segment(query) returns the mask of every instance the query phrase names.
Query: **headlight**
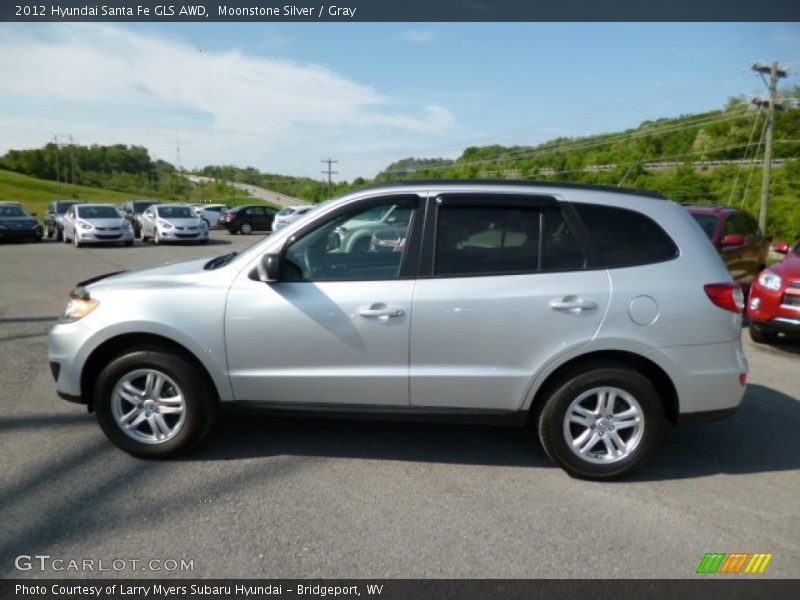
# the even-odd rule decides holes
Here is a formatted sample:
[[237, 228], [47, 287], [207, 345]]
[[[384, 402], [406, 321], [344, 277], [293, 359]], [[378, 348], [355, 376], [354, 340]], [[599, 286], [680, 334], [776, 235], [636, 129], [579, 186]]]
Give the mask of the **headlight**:
[[158, 225], [166, 229], [171, 229], [173, 226], [170, 222], [162, 220], [158, 220]]
[[764, 287], [773, 291], [780, 291], [782, 284], [782, 278], [774, 272], [765, 269], [758, 278], [758, 283]]
[[8, 228], [4, 225], [0, 224], [0, 230], [4, 230]]
[[207, 227], [206, 221], [200, 219], [199, 226], [202, 229], [206, 229]]
[[70, 293], [71, 298], [66, 307], [61, 321], [75, 321], [84, 317], [93, 311], [99, 304], [99, 302], [90, 298], [89, 294], [84, 288], [77, 288]]
[[130, 229], [131, 227], [130, 222], [126, 220], [122, 222], [122, 229]]
[[88, 223], [81, 221], [78, 224], [82, 229], [87, 230], [93, 228], [91, 227], [93, 226]]

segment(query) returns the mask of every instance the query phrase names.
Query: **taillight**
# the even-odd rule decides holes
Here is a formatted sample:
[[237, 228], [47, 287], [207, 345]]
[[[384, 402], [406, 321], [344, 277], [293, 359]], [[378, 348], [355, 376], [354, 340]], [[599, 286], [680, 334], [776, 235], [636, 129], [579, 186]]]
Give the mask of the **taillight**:
[[232, 221], [237, 217], [237, 213], [228, 213], [226, 216], [227, 221]]
[[737, 313], [741, 313], [744, 307], [744, 295], [740, 286], [734, 283], [717, 283], [715, 284], [709, 284], [704, 286], [705, 291], [710, 300], [716, 305], [726, 310]]

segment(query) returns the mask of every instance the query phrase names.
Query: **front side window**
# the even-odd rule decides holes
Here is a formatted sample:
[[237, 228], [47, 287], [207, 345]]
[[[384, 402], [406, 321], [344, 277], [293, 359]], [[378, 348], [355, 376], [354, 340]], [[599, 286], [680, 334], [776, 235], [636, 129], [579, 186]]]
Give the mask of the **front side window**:
[[[286, 280], [321, 281], [342, 280], [378, 280], [398, 278], [406, 251], [406, 243], [411, 225], [411, 218], [416, 197], [404, 196], [390, 198], [378, 206], [372, 204], [368, 209], [356, 209], [326, 222], [290, 245], [285, 252], [282, 277]], [[395, 212], [404, 218], [382, 220], [373, 218], [375, 214], [387, 215]]]

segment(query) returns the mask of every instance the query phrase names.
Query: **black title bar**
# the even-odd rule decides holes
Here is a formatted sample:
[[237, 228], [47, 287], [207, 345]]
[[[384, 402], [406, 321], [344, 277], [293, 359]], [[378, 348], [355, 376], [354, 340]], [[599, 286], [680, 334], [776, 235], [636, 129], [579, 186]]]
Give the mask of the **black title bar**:
[[642, 0], [319, 0], [197, 0], [110, 0], [4, 0], [0, 4], [0, 21], [23, 22], [121, 21], [140, 22], [210, 22], [215, 21], [266, 22], [446, 22], [577, 21], [617, 22], [672, 21], [688, 22], [777, 21], [800, 21], [800, 2], [792, 0], [672, 0], [661, 2]]

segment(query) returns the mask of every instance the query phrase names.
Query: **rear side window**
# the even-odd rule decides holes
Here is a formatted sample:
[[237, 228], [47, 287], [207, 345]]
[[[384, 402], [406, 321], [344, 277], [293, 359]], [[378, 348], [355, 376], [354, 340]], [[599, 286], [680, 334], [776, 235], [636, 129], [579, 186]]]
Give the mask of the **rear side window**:
[[549, 271], [582, 269], [585, 264], [585, 257], [558, 209], [515, 206], [441, 206], [438, 211], [435, 259], [435, 275], [443, 276], [492, 275], [533, 273], [543, 270]]
[[614, 268], [643, 265], [666, 261], [677, 257], [678, 249], [674, 242], [658, 224], [648, 217], [635, 211], [616, 207], [575, 203], [574, 207], [589, 233], [599, 253], [601, 267]]

